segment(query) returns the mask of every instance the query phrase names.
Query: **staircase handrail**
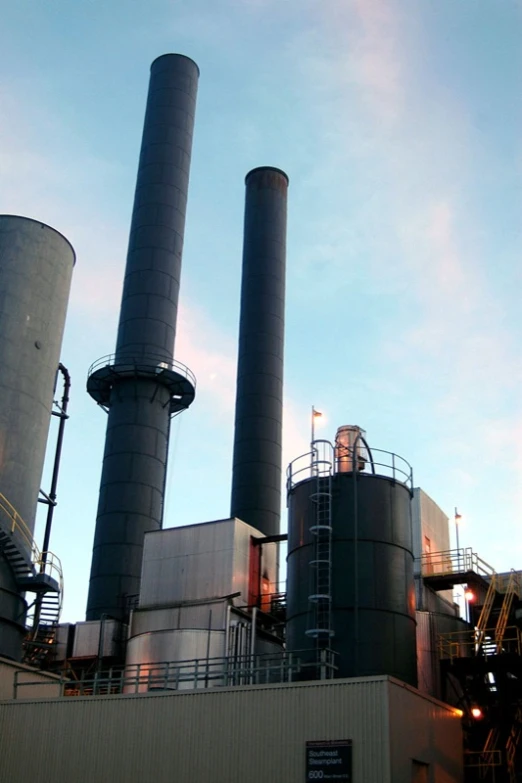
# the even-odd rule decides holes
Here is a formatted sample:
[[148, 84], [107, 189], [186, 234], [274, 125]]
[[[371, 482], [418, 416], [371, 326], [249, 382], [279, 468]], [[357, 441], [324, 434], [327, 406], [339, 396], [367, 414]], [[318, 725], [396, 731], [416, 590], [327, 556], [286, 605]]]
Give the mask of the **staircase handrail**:
[[32, 533], [29, 527], [6, 497], [0, 492], [0, 511], [3, 512], [0, 518], [0, 525], [2, 517], [7, 517], [8, 523], [6, 529], [12, 534], [17, 533], [24, 543], [26, 547], [31, 553], [31, 560], [33, 563], [41, 558], [40, 552], [33, 538]]
[[[495, 640], [497, 647], [497, 652], [501, 653], [504, 635], [513, 603], [515, 598], [520, 598], [520, 580], [518, 572], [512, 569], [508, 577], [503, 580], [505, 584], [499, 584], [499, 589], [504, 591], [504, 596], [495, 631]], [[499, 583], [502, 581], [499, 578]]]
[[0, 492], [0, 512], [4, 512], [0, 515], [0, 526], [2, 517], [7, 517], [8, 521], [7, 529], [12, 535], [17, 533], [25, 545], [31, 556], [31, 562], [37, 573], [44, 573], [55, 578], [59, 585], [60, 589], [60, 595], [63, 595], [63, 571], [60, 559], [52, 551], [41, 552], [35, 542], [29, 527], [6, 497]]

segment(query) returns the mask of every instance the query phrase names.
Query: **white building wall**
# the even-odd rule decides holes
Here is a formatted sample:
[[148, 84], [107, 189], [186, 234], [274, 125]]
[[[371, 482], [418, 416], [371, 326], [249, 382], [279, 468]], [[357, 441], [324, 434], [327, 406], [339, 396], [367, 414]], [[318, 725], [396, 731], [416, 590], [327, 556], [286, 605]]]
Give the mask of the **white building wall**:
[[[31, 699], [40, 698], [49, 698], [60, 694], [59, 676], [34, 669], [30, 667], [5, 658], [0, 658], [0, 700], [12, 699], [15, 691], [15, 683], [19, 683], [21, 688], [17, 688], [17, 698], [22, 699], [27, 694]], [[34, 683], [34, 685], [24, 685], [24, 683]], [[0, 775], [0, 781], [4, 779]], [[42, 683], [41, 687], [38, 683]]]

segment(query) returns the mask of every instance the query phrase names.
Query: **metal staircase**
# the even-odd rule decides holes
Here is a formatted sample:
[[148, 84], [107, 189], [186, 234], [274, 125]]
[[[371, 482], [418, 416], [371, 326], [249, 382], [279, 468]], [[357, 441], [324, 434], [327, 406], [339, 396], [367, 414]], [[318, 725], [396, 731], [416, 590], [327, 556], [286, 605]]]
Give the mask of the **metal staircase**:
[[492, 768], [498, 766], [498, 745], [500, 737], [500, 732], [498, 728], [492, 728], [489, 732], [481, 754], [481, 765], [479, 769], [479, 776], [481, 780], [485, 780], [488, 776]]
[[311, 582], [311, 591], [308, 597], [309, 611], [309, 626], [306, 632], [307, 636], [314, 639], [318, 648], [323, 648], [327, 646], [330, 638], [334, 636], [332, 625], [332, 591], [331, 587], [332, 561], [332, 482], [333, 458], [319, 458], [317, 448], [313, 447], [312, 456], [312, 469], [315, 475], [315, 489], [310, 498], [315, 507], [314, 521], [309, 531], [314, 541], [315, 550], [313, 559], [309, 563]]
[[522, 735], [522, 706], [519, 707], [515, 715], [515, 719], [506, 743], [506, 762], [510, 783], [517, 783], [516, 764], [516, 754]]
[[495, 640], [497, 653], [501, 654], [504, 637], [514, 600], [520, 598], [520, 574], [513, 570], [510, 574], [505, 587], [504, 596], [497, 622], [495, 630]]
[[485, 598], [480, 615], [475, 628], [475, 639], [476, 651], [478, 651], [484, 641], [491, 613], [494, 603], [498, 587], [498, 580], [497, 576], [494, 572], [490, 578], [488, 589]]
[[40, 552], [33, 539], [31, 531], [10, 502], [0, 492], [0, 553], [9, 564], [20, 591], [36, 593], [36, 598], [29, 608], [26, 619], [27, 635], [24, 644], [24, 662], [34, 665], [39, 665], [50, 656], [55, 645], [63, 597], [63, 575], [60, 560], [51, 552]]

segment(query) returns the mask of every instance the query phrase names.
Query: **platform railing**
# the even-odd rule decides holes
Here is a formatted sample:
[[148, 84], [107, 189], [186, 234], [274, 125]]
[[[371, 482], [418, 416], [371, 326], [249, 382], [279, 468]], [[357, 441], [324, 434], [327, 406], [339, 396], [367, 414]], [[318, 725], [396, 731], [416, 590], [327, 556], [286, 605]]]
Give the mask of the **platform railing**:
[[56, 697], [56, 689], [58, 685], [60, 696], [130, 695], [158, 691], [169, 691], [291, 682], [296, 680], [331, 679], [336, 671], [335, 654], [332, 650], [323, 649], [318, 657], [316, 649], [291, 652], [202, 659], [195, 659], [183, 661], [133, 664], [123, 667], [114, 667], [96, 673], [89, 677], [76, 679], [64, 678], [47, 682], [26, 680], [27, 671], [15, 673], [14, 698], [30, 698], [29, 687], [37, 688], [39, 693], [48, 685], [54, 689], [50, 692], [52, 698]]
[[485, 783], [495, 783], [496, 779], [495, 774], [495, 768], [502, 766], [502, 752], [499, 750], [486, 751], [466, 751], [464, 754], [464, 767], [477, 770], [481, 780]]
[[185, 365], [178, 361], [166, 359], [164, 355], [151, 353], [141, 354], [137, 353], [110, 354], [97, 359], [90, 367], [88, 371], [88, 377], [92, 376], [96, 371], [106, 367], [110, 368], [114, 368], [116, 374], [126, 371], [130, 372], [135, 371], [148, 373], [153, 372], [159, 375], [165, 370], [175, 372], [189, 380], [195, 388], [196, 384], [196, 378], [193, 372]]
[[522, 633], [518, 627], [510, 626], [506, 628], [502, 643], [502, 649], [499, 650], [495, 638], [496, 628], [490, 628], [486, 630], [482, 642], [477, 645], [477, 637], [475, 629], [442, 634], [438, 638], [439, 658], [452, 660], [459, 658], [476, 656], [481, 657], [488, 657], [506, 652], [515, 654], [522, 655]]
[[421, 573], [423, 577], [436, 576], [449, 576], [462, 573], [472, 572], [487, 579], [495, 575], [495, 570], [472, 550], [473, 549], [469, 547], [423, 554], [420, 559], [421, 567]]
[[[322, 440], [316, 440], [312, 445], [312, 449], [298, 457], [290, 463], [287, 469], [287, 491], [290, 492], [298, 483], [313, 478], [330, 466], [333, 474], [346, 471], [339, 471], [335, 454], [335, 448], [330, 441]], [[357, 474], [362, 475], [374, 475], [380, 477], [390, 478], [404, 484], [412, 491], [413, 487], [413, 473], [411, 465], [401, 456], [384, 450], [372, 448], [368, 450], [368, 457], [361, 461], [356, 447], [356, 452], [352, 463], [358, 465]]]

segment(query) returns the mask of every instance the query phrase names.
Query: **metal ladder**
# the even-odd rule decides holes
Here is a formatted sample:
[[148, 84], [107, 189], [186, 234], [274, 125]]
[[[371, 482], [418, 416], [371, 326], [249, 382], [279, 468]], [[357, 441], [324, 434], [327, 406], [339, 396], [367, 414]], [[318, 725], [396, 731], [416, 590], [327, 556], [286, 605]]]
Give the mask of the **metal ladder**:
[[[312, 588], [308, 597], [309, 611], [309, 625], [306, 635], [316, 640], [317, 648], [324, 648], [334, 633], [332, 626], [332, 591], [331, 587], [332, 561], [332, 480], [333, 460], [314, 460], [313, 469], [316, 474], [315, 481], [315, 489], [310, 498], [315, 507], [314, 521], [309, 530], [314, 542], [314, 555], [309, 564]], [[317, 457], [317, 453], [314, 449], [312, 457]]]

